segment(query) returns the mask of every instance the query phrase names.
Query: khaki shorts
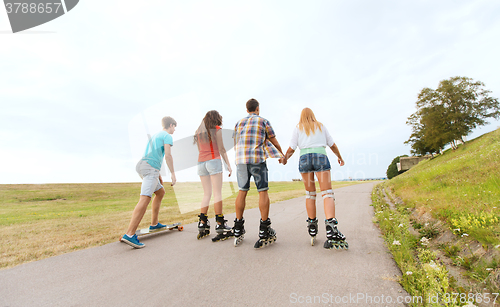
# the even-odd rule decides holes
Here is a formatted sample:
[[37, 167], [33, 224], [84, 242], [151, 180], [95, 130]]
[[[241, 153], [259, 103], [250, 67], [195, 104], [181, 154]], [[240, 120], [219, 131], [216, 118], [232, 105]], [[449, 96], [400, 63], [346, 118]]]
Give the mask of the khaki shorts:
[[154, 169], [146, 160], [141, 160], [137, 163], [136, 170], [140, 177], [143, 179], [141, 187], [141, 196], [147, 196], [152, 197], [153, 193], [163, 188], [159, 180], [160, 170]]

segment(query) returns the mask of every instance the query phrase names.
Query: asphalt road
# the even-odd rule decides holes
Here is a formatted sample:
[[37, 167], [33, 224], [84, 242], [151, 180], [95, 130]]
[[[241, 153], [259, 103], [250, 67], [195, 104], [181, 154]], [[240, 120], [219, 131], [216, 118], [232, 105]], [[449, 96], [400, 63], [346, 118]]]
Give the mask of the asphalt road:
[[[0, 306], [295, 306], [299, 305], [338, 306], [404, 306], [400, 303], [407, 294], [395, 280], [400, 273], [380, 236], [379, 230], [372, 222], [373, 213], [370, 196], [374, 182], [335, 189], [339, 228], [346, 236], [350, 246], [349, 250], [324, 250], [323, 245], [325, 235], [322, 199], [318, 197], [319, 240], [315, 246], [311, 246], [306, 226], [305, 197], [271, 204], [272, 227], [277, 231], [277, 243], [261, 249], [254, 249], [253, 245], [258, 238], [259, 210], [252, 209], [245, 212], [245, 239], [240, 246], [234, 248], [232, 239], [214, 243], [207, 237], [201, 240], [196, 240], [197, 230], [196, 223], [186, 225], [183, 232], [174, 231], [142, 238], [146, 248], [136, 250], [120, 242], [58, 256], [0, 271]], [[226, 215], [232, 227], [234, 214]], [[214, 233], [214, 223], [212, 218], [212, 233]]]

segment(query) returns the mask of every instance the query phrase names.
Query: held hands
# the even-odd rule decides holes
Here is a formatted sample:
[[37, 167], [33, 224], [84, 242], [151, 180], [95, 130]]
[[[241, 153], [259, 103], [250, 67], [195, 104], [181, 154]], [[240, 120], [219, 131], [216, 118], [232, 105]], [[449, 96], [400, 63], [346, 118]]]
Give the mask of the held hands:
[[278, 159], [279, 163], [280, 163], [284, 165], [288, 164], [287, 163], [287, 161], [286, 157], [281, 157], [280, 159], [279, 157], [279, 161]]

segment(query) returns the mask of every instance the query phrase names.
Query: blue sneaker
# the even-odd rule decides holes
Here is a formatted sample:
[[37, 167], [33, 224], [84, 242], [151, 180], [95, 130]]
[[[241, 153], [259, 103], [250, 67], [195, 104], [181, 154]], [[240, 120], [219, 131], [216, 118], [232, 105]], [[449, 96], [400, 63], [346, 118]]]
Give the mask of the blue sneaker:
[[137, 235], [135, 234], [131, 237], [129, 237], [125, 234], [120, 240], [120, 241], [129, 245], [135, 248], [142, 248], [146, 245], [144, 244], [139, 242]]
[[160, 230], [167, 227], [166, 226], [166, 225], [159, 223], [158, 224], [154, 226], [150, 226], [149, 229], [150, 231], [155, 230]]

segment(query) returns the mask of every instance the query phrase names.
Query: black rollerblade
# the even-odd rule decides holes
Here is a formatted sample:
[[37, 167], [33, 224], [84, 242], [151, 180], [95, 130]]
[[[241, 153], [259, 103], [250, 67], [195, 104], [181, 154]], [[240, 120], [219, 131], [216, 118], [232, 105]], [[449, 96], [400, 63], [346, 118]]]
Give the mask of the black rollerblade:
[[324, 248], [327, 249], [348, 249], [348, 244], [349, 243], [345, 242], [346, 237], [338, 230], [337, 226], [338, 222], [336, 218], [330, 218], [332, 219], [325, 220], [327, 239], [324, 244]]
[[244, 225], [244, 218], [243, 218], [240, 220], [239, 221], [236, 217], [234, 221], [233, 233], [235, 238], [234, 243], [235, 248], [237, 246], [243, 241], [245, 232]]
[[314, 246], [316, 240], [316, 236], [318, 231], [318, 222], [317, 218], [312, 219], [308, 218], [306, 221], [308, 224], [308, 230], [309, 234], [311, 237], [311, 245]]
[[277, 238], [275, 230], [270, 227], [271, 223], [271, 221], [269, 218], [265, 221], [260, 220], [259, 235], [259, 240], [255, 243], [254, 248], [259, 248], [264, 247], [271, 244], [275, 242]]
[[216, 236], [212, 238], [212, 242], [216, 242], [221, 240], [225, 240], [229, 238], [234, 236], [234, 234], [231, 228], [226, 225], [227, 220], [224, 219], [224, 215], [220, 214], [222, 215], [216, 215], [216, 223], [217, 221], [216, 227], [216, 231], [217, 235]]
[[198, 228], [199, 234], [197, 235], [197, 239], [200, 239], [205, 237], [209, 235], [210, 233], [210, 224], [208, 220], [208, 218], [206, 214], [201, 213], [201, 214], [197, 216], [199, 217]]
[[234, 233], [234, 246], [238, 246], [243, 240], [245, 233], [245, 227], [242, 225], [245, 224], [245, 219], [243, 218], [240, 219], [242, 220], [238, 220], [236, 217], [234, 220], [233, 235]]

